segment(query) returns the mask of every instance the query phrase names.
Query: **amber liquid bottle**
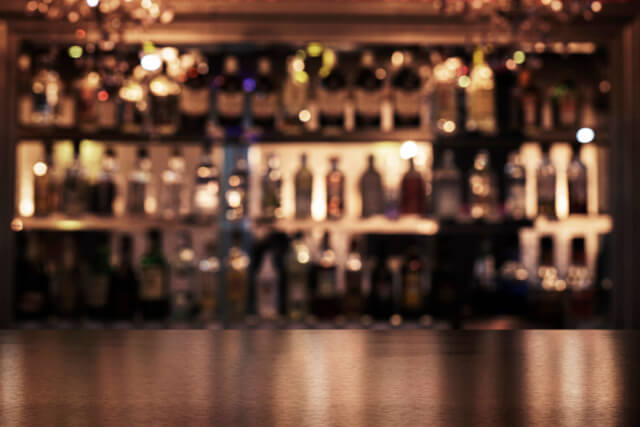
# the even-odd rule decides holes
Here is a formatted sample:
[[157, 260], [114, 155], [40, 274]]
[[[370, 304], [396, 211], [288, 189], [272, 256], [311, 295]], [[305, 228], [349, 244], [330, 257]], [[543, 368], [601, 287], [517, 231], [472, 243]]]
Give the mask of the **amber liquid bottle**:
[[401, 199], [400, 210], [401, 214], [412, 214], [421, 215], [425, 212], [426, 204], [426, 192], [425, 183], [420, 173], [415, 168], [414, 162], [413, 158], [409, 158], [409, 169], [403, 177], [401, 187]]
[[345, 178], [343, 173], [338, 168], [338, 158], [333, 157], [330, 159], [331, 163], [331, 169], [326, 178], [327, 198], [327, 219], [334, 220], [341, 219], [344, 215], [345, 210], [344, 195]]

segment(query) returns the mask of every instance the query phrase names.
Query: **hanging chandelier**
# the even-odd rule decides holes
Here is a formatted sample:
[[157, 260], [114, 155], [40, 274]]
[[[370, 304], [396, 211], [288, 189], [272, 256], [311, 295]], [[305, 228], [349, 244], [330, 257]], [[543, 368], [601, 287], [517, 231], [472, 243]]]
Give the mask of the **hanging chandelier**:
[[168, 24], [174, 19], [174, 13], [164, 0], [29, 0], [26, 5], [26, 10], [29, 15], [39, 15], [51, 20], [65, 20], [72, 24], [84, 27], [95, 24], [110, 39], [116, 38], [129, 26], [145, 27], [157, 23]]

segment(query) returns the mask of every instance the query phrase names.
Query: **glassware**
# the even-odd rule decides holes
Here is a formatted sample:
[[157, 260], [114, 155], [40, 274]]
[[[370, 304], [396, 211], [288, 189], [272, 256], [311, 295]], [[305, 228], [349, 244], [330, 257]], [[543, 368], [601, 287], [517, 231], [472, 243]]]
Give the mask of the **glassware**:
[[336, 257], [335, 253], [330, 244], [330, 237], [328, 232], [324, 232], [321, 249], [315, 262], [314, 267], [314, 279], [312, 287], [312, 310], [315, 316], [326, 319], [331, 319], [338, 313], [336, 281], [337, 281]]
[[218, 255], [218, 247], [214, 241], [211, 241], [206, 244], [204, 254], [198, 264], [198, 299], [200, 320], [204, 322], [214, 321], [218, 317], [219, 307], [219, 277], [221, 265]]
[[320, 125], [323, 130], [333, 129], [338, 130], [344, 130], [345, 126], [345, 110], [348, 99], [348, 91], [346, 79], [343, 72], [338, 65], [337, 55], [336, 59], [331, 69], [326, 71], [324, 75], [325, 69], [320, 70], [321, 77], [319, 86], [317, 90], [316, 95], [318, 105]]
[[200, 160], [196, 170], [192, 212], [196, 223], [204, 224], [208, 224], [214, 221], [218, 214], [220, 199], [220, 189], [219, 172], [212, 159], [212, 147], [210, 143], [204, 143]]
[[506, 190], [505, 208], [506, 214], [510, 219], [519, 220], [525, 218], [526, 214], [526, 172], [524, 167], [521, 162], [519, 154], [516, 152], [509, 153], [507, 162], [505, 166]]
[[80, 141], [74, 141], [74, 155], [72, 165], [67, 169], [63, 183], [62, 199], [63, 209], [64, 213], [70, 216], [78, 216], [86, 213], [88, 209], [89, 193], [89, 185], [87, 179], [85, 170], [81, 163], [79, 156], [80, 152]]
[[92, 196], [92, 211], [99, 215], [112, 215], [114, 211], [114, 201], [116, 197], [117, 190], [114, 175], [117, 169], [115, 151], [110, 147], [105, 150], [105, 154], [102, 160], [102, 166], [96, 182], [93, 187]]
[[542, 159], [538, 167], [537, 174], [538, 209], [538, 215], [552, 218], [556, 218], [556, 170], [549, 156], [549, 148], [545, 145], [543, 148]]
[[580, 145], [575, 145], [572, 159], [568, 166], [567, 173], [568, 182], [569, 210], [569, 214], [587, 214], [587, 171], [586, 167], [580, 158]]
[[224, 128], [233, 128], [240, 129], [243, 125], [245, 106], [245, 94], [243, 90], [243, 83], [238, 74], [239, 65], [236, 56], [227, 56], [224, 61], [224, 72], [220, 80], [221, 82], [216, 93], [216, 110], [219, 125]]
[[239, 321], [243, 320], [247, 309], [248, 287], [248, 276], [249, 258], [241, 246], [241, 233], [235, 230], [232, 235], [232, 245], [230, 249], [226, 264], [226, 277], [227, 313], [230, 320], [235, 321]]
[[253, 125], [261, 131], [272, 131], [275, 127], [278, 108], [278, 94], [275, 80], [272, 75], [271, 62], [268, 58], [263, 57], [258, 60], [258, 74], [255, 81], [255, 88], [250, 96], [252, 119]]
[[178, 242], [172, 267], [171, 296], [171, 304], [172, 320], [179, 322], [188, 322], [191, 318], [195, 308], [194, 294], [197, 269], [196, 265], [195, 252], [192, 246], [191, 234], [187, 231], [180, 231], [178, 234]]
[[420, 77], [412, 65], [413, 57], [408, 51], [401, 54], [403, 59], [401, 68], [395, 74], [391, 79], [393, 106], [394, 104], [394, 128], [411, 128], [420, 127], [421, 123], [420, 117], [420, 113], [422, 97], [421, 90], [422, 82]]
[[473, 219], [491, 219], [496, 215], [497, 189], [495, 176], [490, 167], [490, 159], [488, 150], [480, 150], [476, 155], [474, 161], [473, 168], [469, 176], [471, 215]]
[[309, 247], [304, 240], [303, 233], [297, 233], [286, 256], [287, 286], [288, 290], [287, 303], [288, 314], [290, 319], [294, 321], [302, 321], [308, 313], [308, 285], [311, 257], [311, 252]]
[[373, 52], [369, 50], [365, 50], [362, 55], [361, 60], [361, 65], [357, 73], [354, 88], [355, 120], [356, 129], [379, 129], [381, 122], [381, 107], [384, 95], [384, 87], [386, 72], [377, 75], [374, 69], [375, 65], [375, 58]]
[[180, 124], [179, 122], [180, 118], [179, 99], [181, 92], [181, 85], [172, 78], [168, 73], [167, 63], [163, 63], [163, 67], [161, 71], [149, 81], [149, 95], [151, 111], [151, 118], [152, 132], [162, 135], [170, 135], [174, 134], [178, 131]]
[[275, 319], [278, 315], [280, 279], [278, 271], [275, 266], [274, 261], [274, 256], [271, 250], [267, 250], [264, 255], [256, 276], [256, 284], [257, 312], [260, 317], [264, 319]]
[[302, 154], [300, 158], [301, 160], [301, 165], [295, 175], [295, 215], [297, 219], [307, 219], [311, 217], [312, 192], [313, 180], [313, 176], [307, 165], [307, 154]]
[[368, 168], [363, 174], [360, 180], [360, 189], [362, 197], [362, 217], [366, 218], [384, 213], [384, 191], [381, 176], [375, 168], [374, 162], [376, 158], [372, 155], [368, 155]]
[[455, 163], [455, 156], [453, 150], [445, 150], [443, 157], [441, 166], [434, 171], [434, 196], [435, 212], [436, 216], [442, 219], [455, 219], [460, 215], [462, 200], [462, 180], [461, 173]]
[[415, 169], [414, 160], [413, 158], [409, 158], [409, 168], [402, 179], [401, 188], [400, 214], [407, 215], [413, 214], [421, 216], [424, 214], [426, 206], [426, 190], [425, 183], [421, 174]]
[[127, 212], [132, 215], [145, 215], [147, 212], [146, 205], [148, 189], [151, 177], [151, 159], [146, 148], [139, 148], [137, 155], [136, 167], [132, 172], [129, 178], [127, 197]]
[[140, 272], [139, 297], [141, 312], [144, 320], [162, 320], [167, 317], [169, 310], [169, 264], [164, 255], [162, 245], [162, 236], [159, 230], [150, 230], [148, 233], [148, 247], [140, 262]]
[[326, 178], [327, 204], [327, 219], [334, 220], [340, 219], [344, 216], [345, 208], [344, 192], [345, 180], [344, 174], [338, 168], [338, 158], [333, 156], [330, 160], [331, 164], [331, 169]]
[[248, 174], [246, 166], [246, 161], [243, 156], [238, 156], [236, 160], [234, 169], [231, 172], [228, 179], [228, 188], [225, 197], [227, 203], [226, 218], [229, 221], [240, 221], [247, 217], [248, 181]]
[[185, 161], [181, 151], [177, 148], [173, 150], [168, 162], [168, 167], [162, 173], [161, 179], [162, 183], [160, 209], [161, 217], [166, 220], [177, 220], [181, 218], [186, 210], [184, 206], [184, 183]]

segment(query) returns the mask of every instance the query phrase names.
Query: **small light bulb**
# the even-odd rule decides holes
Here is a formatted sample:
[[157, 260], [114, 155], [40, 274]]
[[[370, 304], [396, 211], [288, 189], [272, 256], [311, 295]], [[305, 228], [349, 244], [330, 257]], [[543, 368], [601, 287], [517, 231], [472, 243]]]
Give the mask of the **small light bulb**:
[[407, 160], [416, 156], [417, 154], [417, 145], [414, 141], [408, 140], [403, 143], [400, 149], [400, 157], [405, 160]]
[[593, 129], [589, 128], [582, 128], [577, 131], [576, 136], [577, 141], [583, 144], [586, 144], [592, 142], [595, 138], [595, 133]]
[[86, 0], [86, 4], [90, 7], [93, 7], [91, 8], [98, 6], [98, 5], [100, 2], [100, 0]]
[[143, 69], [147, 71], [156, 71], [161, 67], [162, 63], [160, 56], [153, 54], [145, 54], [141, 59], [140, 63]]

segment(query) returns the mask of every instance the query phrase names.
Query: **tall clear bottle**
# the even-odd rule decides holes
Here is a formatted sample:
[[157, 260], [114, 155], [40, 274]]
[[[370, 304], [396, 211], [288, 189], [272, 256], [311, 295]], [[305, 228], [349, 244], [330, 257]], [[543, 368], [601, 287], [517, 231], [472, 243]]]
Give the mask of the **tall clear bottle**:
[[234, 322], [242, 321], [246, 314], [247, 309], [248, 287], [248, 277], [249, 257], [242, 248], [242, 233], [235, 230], [232, 234], [232, 245], [230, 249], [226, 263], [226, 277], [227, 317]]
[[73, 162], [66, 172], [63, 183], [62, 201], [64, 213], [70, 216], [76, 216], [81, 215], [87, 212], [89, 205], [89, 186], [85, 170], [80, 160], [80, 141], [74, 141], [74, 151]]
[[178, 241], [171, 271], [172, 275], [171, 288], [171, 305], [172, 319], [177, 322], [189, 322], [195, 309], [194, 295], [196, 275], [197, 271], [196, 266], [195, 252], [192, 245], [191, 234], [187, 231], [180, 231], [178, 234]]
[[[303, 134], [305, 121], [302, 112], [308, 108], [309, 100], [309, 79], [308, 74], [299, 68], [304, 68], [304, 63], [302, 59], [296, 56], [289, 56], [287, 59], [287, 76], [282, 89], [281, 105], [282, 118], [281, 130], [288, 134]], [[311, 117], [309, 116], [306, 121]]]
[[147, 193], [151, 177], [151, 160], [148, 152], [146, 148], [139, 148], [137, 154], [136, 166], [129, 178], [127, 193], [127, 213], [133, 215], [146, 215], [146, 202], [148, 195]]
[[509, 153], [507, 162], [505, 166], [506, 189], [505, 206], [505, 212], [508, 217], [515, 220], [525, 219], [526, 213], [526, 171], [520, 160], [520, 156], [516, 151]]
[[211, 99], [209, 71], [209, 66], [206, 60], [201, 53], [196, 50], [192, 50], [180, 56], [180, 62], [182, 66], [184, 74], [184, 82], [179, 100], [179, 106], [181, 117], [181, 130], [188, 134], [200, 134], [205, 131], [209, 115], [211, 103]]
[[454, 57], [438, 63], [434, 67], [434, 88], [432, 96], [432, 119], [435, 131], [439, 134], [449, 134], [453, 133], [459, 128], [460, 124], [457, 82], [457, 71], [461, 65], [460, 59]]
[[245, 158], [241, 155], [236, 158], [234, 169], [232, 169], [228, 179], [228, 187], [225, 196], [227, 206], [225, 216], [228, 221], [240, 221], [246, 218], [248, 214], [247, 208], [248, 196], [248, 173]]
[[375, 167], [375, 157], [371, 153], [368, 157], [368, 167], [363, 174], [360, 180], [360, 188], [362, 199], [362, 217], [366, 218], [384, 213], [384, 190], [381, 176]]
[[580, 156], [581, 146], [577, 144], [574, 147], [573, 156], [568, 166], [567, 173], [568, 182], [569, 210], [569, 214], [587, 214], [587, 170], [585, 164], [581, 161]]
[[330, 160], [331, 164], [331, 169], [326, 177], [327, 207], [327, 219], [334, 220], [340, 219], [344, 216], [345, 210], [345, 196], [344, 191], [345, 183], [345, 178], [343, 172], [338, 169], [338, 158], [333, 156]]
[[54, 70], [54, 59], [51, 53], [36, 57], [36, 61], [33, 79], [31, 86], [32, 105], [31, 116], [29, 121], [32, 126], [45, 127], [50, 127], [55, 125], [61, 109], [61, 101], [63, 90], [63, 83], [58, 72]]
[[262, 196], [261, 207], [262, 215], [265, 219], [272, 220], [282, 217], [281, 196], [282, 178], [282, 174], [280, 170], [280, 159], [272, 153], [267, 156], [267, 169], [262, 178]]
[[380, 129], [381, 121], [381, 107], [384, 97], [384, 91], [385, 73], [378, 76], [375, 69], [375, 60], [374, 53], [369, 50], [365, 50], [362, 55], [361, 60], [361, 65], [358, 71], [354, 85], [355, 125], [357, 129]]
[[185, 160], [180, 149], [176, 148], [172, 151], [171, 156], [168, 161], [168, 167], [162, 173], [161, 180], [162, 184], [161, 189], [160, 212], [162, 218], [166, 220], [178, 220], [184, 215], [186, 210], [184, 200], [184, 182]]
[[199, 320], [205, 323], [214, 321], [218, 318], [220, 305], [219, 302], [219, 277], [221, 265], [218, 255], [218, 248], [216, 242], [211, 241], [206, 244], [204, 254], [198, 264], [197, 291], [197, 302], [199, 310]]
[[300, 167], [296, 173], [294, 178], [295, 190], [295, 215], [297, 219], [307, 219], [311, 217], [312, 194], [313, 180], [313, 175], [307, 166], [307, 154], [302, 154], [300, 158]]
[[264, 254], [256, 276], [256, 300], [257, 312], [260, 317], [264, 319], [276, 319], [279, 313], [279, 306], [280, 275], [274, 263], [274, 255], [272, 251], [268, 249]]
[[436, 216], [442, 219], [456, 219], [460, 214], [462, 202], [462, 176], [460, 170], [456, 167], [455, 160], [455, 156], [453, 150], [446, 150], [443, 154], [441, 166], [434, 171], [434, 209]]
[[423, 215], [426, 207], [426, 188], [424, 180], [421, 174], [416, 170], [413, 158], [409, 158], [409, 169], [402, 178], [401, 187], [400, 213], [404, 215]]
[[473, 168], [469, 176], [470, 209], [471, 217], [475, 219], [492, 219], [496, 214], [497, 192], [497, 186], [495, 174], [491, 171], [489, 152], [486, 150], [480, 150], [476, 155], [474, 161]]
[[488, 134], [492, 134], [496, 132], [495, 93], [494, 95], [495, 86], [494, 75], [492, 70], [486, 62], [484, 58], [484, 52], [480, 49], [476, 49], [473, 55], [473, 67], [470, 74], [471, 81], [466, 90], [467, 108], [467, 117], [466, 128], [470, 131], [477, 131]]
[[51, 214], [60, 210], [61, 196], [60, 178], [54, 168], [53, 157], [53, 147], [51, 142], [45, 142], [44, 146], [45, 150], [45, 156], [44, 161], [38, 161], [33, 165], [34, 191], [34, 214], [37, 216], [45, 216]]
[[202, 148], [202, 153], [196, 171], [192, 208], [192, 212], [195, 222], [201, 224], [208, 224], [214, 221], [218, 214], [220, 199], [220, 189], [219, 172], [212, 158], [212, 145], [209, 143], [205, 143]]
[[556, 218], [556, 169], [550, 158], [548, 146], [543, 146], [542, 158], [537, 171], [537, 182], [538, 204], [538, 215], [550, 218]]

